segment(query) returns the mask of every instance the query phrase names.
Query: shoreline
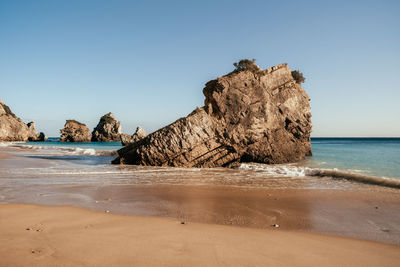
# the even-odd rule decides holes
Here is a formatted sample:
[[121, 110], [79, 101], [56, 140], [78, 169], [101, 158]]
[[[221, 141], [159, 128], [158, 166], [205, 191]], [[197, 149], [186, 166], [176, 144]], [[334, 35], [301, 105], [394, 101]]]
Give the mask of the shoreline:
[[397, 266], [400, 262], [400, 247], [381, 243], [332, 236], [286, 231], [279, 229], [257, 229], [233, 227], [211, 224], [189, 223], [181, 224], [181, 221], [164, 218], [119, 215], [95, 212], [74, 207], [49, 207], [21, 204], [0, 204], [0, 239], [5, 246], [0, 246], [0, 264], [18, 266], [44, 266], [87, 265], [103, 266], [118, 265], [159, 265], [174, 266], [178, 265], [201, 266], [241, 266], [245, 265], [308, 266], [312, 265], [329, 266], [349, 265], [356, 266]]
[[73, 206], [100, 212], [107, 210], [111, 213], [140, 216], [166, 217], [190, 222], [239, 226], [243, 228], [265, 229], [270, 230], [275, 224], [282, 230], [333, 235], [400, 245], [400, 190], [396, 189], [325, 177], [278, 177], [271, 175], [265, 175], [265, 170], [202, 169], [162, 168], [105, 165], [98, 157], [70, 155], [57, 151], [40, 154], [35, 150], [19, 150], [15, 148], [3, 149], [0, 155], [8, 156], [0, 161], [0, 203], [27, 203], [51, 206]]

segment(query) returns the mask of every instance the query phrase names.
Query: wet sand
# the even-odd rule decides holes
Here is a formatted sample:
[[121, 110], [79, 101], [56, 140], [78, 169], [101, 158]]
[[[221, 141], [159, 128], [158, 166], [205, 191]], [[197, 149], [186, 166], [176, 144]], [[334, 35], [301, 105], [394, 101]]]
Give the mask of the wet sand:
[[292, 232], [276, 228], [272, 229], [253, 229], [209, 224], [189, 223], [181, 224], [181, 221], [166, 218], [126, 216], [95, 212], [72, 207], [49, 207], [14, 204], [0, 204], [0, 211], [0, 252], [0, 266], [168, 266], [336, 266], [400, 266], [400, 248], [396, 246], [366, 241], [306, 233]]
[[[292, 189], [248, 189], [228, 187], [189, 186], [111, 186], [96, 189], [88, 188], [80, 188], [81, 192], [95, 200], [89, 208], [99, 211], [108, 210], [113, 213], [132, 215], [146, 215], [168, 217], [193, 222], [229, 225], [266, 229], [271, 228], [273, 224], [278, 224], [280, 228], [286, 230], [321, 233], [378, 241], [400, 245], [400, 190], [391, 190], [371, 191], [375, 186], [367, 186], [360, 190], [324, 190]], [[71, 188], [66, 191], [77, 192], [76, 188]]]
[[[264, 188], [254, 189], [214, 186], [188, 186], [166, 185], [138, 186], [119, 186], [111, 185], [81, 186], [42, 185], [23, 188], [18, 191], [7, 192], [14, 199], [3, 199], [2, 203], [33, 203], [43, 205], [69, 205], [103, 212], [107, 209], [110, 213], [130, 215], [167, 217], [190, 222], [229, 225], [252, 228], [269, 229], [278, 223], [280, 229], [285, 230], [320, 233], [382, 242], [400, 245], [400, 191], [396, 189], [390, 189], [374, 186], [365, 186], [357, 190], [278, 189], [272, 189]], [[0, 195], [4, 195], [0, 187]]]

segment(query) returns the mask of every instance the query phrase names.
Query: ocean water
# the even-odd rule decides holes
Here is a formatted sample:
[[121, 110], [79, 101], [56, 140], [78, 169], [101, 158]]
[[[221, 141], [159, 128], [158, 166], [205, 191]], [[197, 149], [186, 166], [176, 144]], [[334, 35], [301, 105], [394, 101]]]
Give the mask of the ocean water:
[[[312, 144], [313, 156], [309, 157], [305, 160], [295, 164], [290, 164], [274, 165], [282, 170], [277, 174], [282, 174], [284, 166], [288, 166], [287, 175], [296, 175], [295, 170], [301, 171], [301, 167], [311, 168], [335, 169], [374, 176], [393, 178], [400, 178], [400, 138], [312, 138]], [[58, 138], [52, 138], [50, 142], [30, 142], [24, 143], [24, 145], [38, 147], [45, 149], [61, 149], [73, 151], [78, 154], [97, 156], [111, 154], [106, 152], [116, 151], [122, 147], [121, 142], [100, 142], [78, 143], [64, 143], [58, 142]], [[266, 165], [265, 168], [274, 167]], [[262, 163], [257, 166], [262, 166]]]
[[310, 167], [317, 168], [335, 168], [341, 170], [345, 170], [353, 172], [400, 179], [400, 138], [312, 138], [312, 144], [313, 156], [308, 158], [303, 164]]
[[341, 182], [344, 180], [355, 182], [370, 183], [400, 188], [400, 138], [312, 138], [313, 156], [296, 163], [288, 164], [271, 165], [252, 163], [242, 163], [238, 169], [215, 168], [211, 169], [152, 167], [110, 165], [110, 163], [117, 155], [116, 151], [122, 147], [120, 142], [60, 143], [56, 137], [45, 142], [7, 143], [0, 144], [0, 150], [5, 149], [15, 157], [11, 159], [0, 159], [0, 185], [8, 186], [19, 181], [21, 186], [29, 184], [83, 184], [141, 185], [162, 184], [197, 185], [219, 185], [228, 186], [282, 188], [341, 188], [350, 184]]

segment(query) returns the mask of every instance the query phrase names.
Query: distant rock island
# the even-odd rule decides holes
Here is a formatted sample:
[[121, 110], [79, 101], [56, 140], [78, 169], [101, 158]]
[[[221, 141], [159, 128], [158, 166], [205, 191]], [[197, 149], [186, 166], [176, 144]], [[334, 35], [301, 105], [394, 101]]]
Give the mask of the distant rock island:
[[119, 141], [121, 140], [122, 130], [120, 122], [116, 120], [115, 115], [110, 112], [101, 117], [98, 124], [91, 133], [89, 129], [85, 124], [75, 120], [67, 120], [65, 124], [63, 129], [60, 130], [61, 134], [60, 138], [60, 142], [100, 142]]
[[60, 130], [61, 134], [60, 138], [60, 142], [90, 142], [92, 138], [92, 135], [88, 127], [84, 124], [75, 120], [67, 120], [62, 130]]
[[122, 130], [120, 122], [116, 120], [116, 117], [110, 112], [102, 116], [98, 124], [92, 133], [92, 138], [91, 140], [95, 142], [110, 141], [119, 141], [121, 140], [121, 136]]
[[306, 156], [312, 154], [310, 136], [312, 126], [309, 97], [300, 84], [305, 80], [299, 71], [291, 71], [287, 64], [282, 64], [263, 70], [250, 60], [242, 60], [234, 64], [236, 68], [233, 72], [208, 82], [203, 90], [205, 97], [205, 107], [197, 108], [188, 115], [134, 143], [123, 148], [118, 151], [119, 156], [112, 163], [117, 164], [128, 164], [162, 166], [205, 167], [227, 166], [236, 162], [255, 162], [272, 164], [294, 162], [301, 160]]
[[11, 111], [11, 109], [0, 100], [0, 141], [45, 141], [45, 136], [43, 132], [39, 133], [36, 131], [34, 122], [30, 122], [26, 124]]

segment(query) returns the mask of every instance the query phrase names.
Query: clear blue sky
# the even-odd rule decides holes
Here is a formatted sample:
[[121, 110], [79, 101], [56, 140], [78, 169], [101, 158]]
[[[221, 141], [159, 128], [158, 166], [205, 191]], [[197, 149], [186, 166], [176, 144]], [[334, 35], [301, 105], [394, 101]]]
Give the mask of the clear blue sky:
[[150, 132], [188, 114], [197, 106], [203, 106], [202, 89], [205, 83], [232, 70], [232, 63], [242, 58], [255, 58], [263, 69], [287, 61], [292, 69], [300, 69], [307, 78], [304, 87], [311, 98], [313, 126], [313, 136], [400, 136], [400, 1], [167, 1], [34, 1], [0, 0], [0, 97], [24, 121], [36, 120], [37, 128], [50, 136], [57, 136], [66, 119], [76, 119], [94, 128], [102, 114], [112, 111], [122, 123], [124, 132], [132, 133], [138, 124]]

